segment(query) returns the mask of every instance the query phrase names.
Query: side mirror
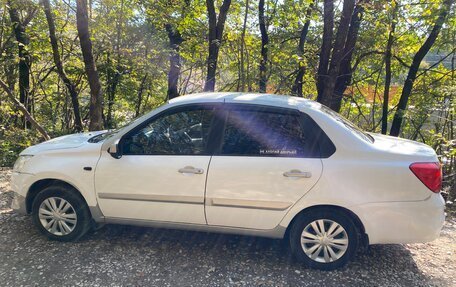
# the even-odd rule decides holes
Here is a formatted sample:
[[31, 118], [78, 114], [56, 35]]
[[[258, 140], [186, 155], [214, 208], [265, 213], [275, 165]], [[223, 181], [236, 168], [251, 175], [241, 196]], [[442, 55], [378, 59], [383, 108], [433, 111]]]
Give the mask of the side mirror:
[[122, 157], [122, 155], [119, 148], [119, 140], [118, 140], [112, 144], [108, 149], [107, 152], [114, 158], [118, 159]]

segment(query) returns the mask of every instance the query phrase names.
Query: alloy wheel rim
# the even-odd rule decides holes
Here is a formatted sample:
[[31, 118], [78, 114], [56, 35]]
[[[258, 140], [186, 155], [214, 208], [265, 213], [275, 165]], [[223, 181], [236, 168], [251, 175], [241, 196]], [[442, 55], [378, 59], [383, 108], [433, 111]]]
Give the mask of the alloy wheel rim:
[[38, 214], [40, 222], [45, 229], [52, 234], [58, 236], [62, 236], [70, 234], [76, 226], [77, 222], [77, 215], [75, 210], [71, 204], [63, 198], [57, 197], [51, 197], [44, 200], [40, 205]]
[[304, 252], [311, 260], [321, 263], [331, 263], [341, 258], [345, 254], [349, 244], [349, 239], [346, 230], [341, 225], [334, 221], [327, 219], [318, 219], [308, 224], [304, 229], [301, 235], [301, 245]]

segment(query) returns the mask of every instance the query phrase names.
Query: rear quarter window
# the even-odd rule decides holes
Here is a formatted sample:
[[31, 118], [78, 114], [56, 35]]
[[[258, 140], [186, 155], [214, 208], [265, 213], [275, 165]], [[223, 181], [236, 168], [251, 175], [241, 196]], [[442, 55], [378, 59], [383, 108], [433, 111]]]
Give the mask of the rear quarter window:
[[370, 143], [374, 143], [374, 139], [372, 136], [365, 132], [350, 121], [341, 115], [334, 111], [323, 105], [322, 104], [320, 110], [335, 120], [341, 123], [349, 130], [358, 137]]

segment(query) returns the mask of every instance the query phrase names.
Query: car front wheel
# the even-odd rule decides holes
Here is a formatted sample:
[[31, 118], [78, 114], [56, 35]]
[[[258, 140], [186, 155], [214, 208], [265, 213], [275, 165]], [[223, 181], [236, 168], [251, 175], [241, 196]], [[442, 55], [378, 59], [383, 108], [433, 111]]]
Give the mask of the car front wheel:
[[50, 239], [61, 241], [75, 241], [82, 237], [90, 228], [90, 212], [84, 200], [73, 190], [65, 186], [50, 186], [41, 191], [34, 199], [32, 207], [32, 216], [35, 224], [41, 232]]
[[312, 268], [324, 270], [331, 270], [339, 268], [343, 266], [352, 258], [356, 251], [358, 246], [358, 232], [356, 226], [348, 215], [342, 212], [328, 208], [324, 208], [305, 213], [299, 216], [293, 224], [290, 231], [290, 239], [291, 249], [296, 258], [308, 266]]

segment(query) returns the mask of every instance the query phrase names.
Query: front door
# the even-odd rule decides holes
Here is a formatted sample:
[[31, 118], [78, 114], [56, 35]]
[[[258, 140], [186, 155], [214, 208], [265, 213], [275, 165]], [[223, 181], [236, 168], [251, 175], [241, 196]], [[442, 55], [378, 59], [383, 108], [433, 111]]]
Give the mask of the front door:
[[206, 224], [204, 209], [204, 198], [206, 178], [210, 159], [208, 144], [215, 107], [198, 105], [175, 108], [165, 111], [147, 121], [122, 137], [119, 144], [122, 155], [119, 159], [113, 158], [108, 152], [103, 152], [96, 169], [95, 178], [95, 185], [100, 207], [105, 217], [126, 219], [164, 221], [199, 224]]
[[257, 229], [272, 229], [277, 226], [290, 208], [313, 187], [320, 177], [322, 170], [322, 163], [320, 157], [320, 144], [315, 140], [320, 131], [317, 125], [306, 115], [296, 110], [292, 110], [253, 106], [232, 106], [225, 104], [228, 113], [220, 149], [212, 158], [208, 178], [206, 193], [206, 217], [209, 225], [224, 226]]

